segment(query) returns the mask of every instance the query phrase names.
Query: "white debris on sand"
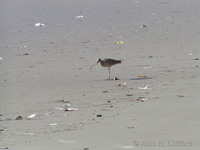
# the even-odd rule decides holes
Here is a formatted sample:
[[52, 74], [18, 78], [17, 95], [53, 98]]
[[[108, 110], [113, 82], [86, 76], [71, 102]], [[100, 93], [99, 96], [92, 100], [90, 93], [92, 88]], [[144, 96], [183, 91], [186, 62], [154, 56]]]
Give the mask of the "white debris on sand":
[[33, 114], [29, 116], [26, 117], [30, 119], [35, 117], [36, 115], [36, 113]]
[[39, 23], [35, 23], [35, 27], [36, 27], [43, 26], [41, 27], [45, 26], [45, 24]]

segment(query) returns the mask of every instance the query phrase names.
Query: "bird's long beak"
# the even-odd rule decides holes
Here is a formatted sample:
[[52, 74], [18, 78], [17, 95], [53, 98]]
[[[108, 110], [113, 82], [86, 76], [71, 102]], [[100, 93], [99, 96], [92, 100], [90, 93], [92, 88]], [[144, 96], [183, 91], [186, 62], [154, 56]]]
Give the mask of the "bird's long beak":
[[89, 70], [93, 68], [91, 67], [93, 67], [99, 63], [97, 62], [89, 68]]

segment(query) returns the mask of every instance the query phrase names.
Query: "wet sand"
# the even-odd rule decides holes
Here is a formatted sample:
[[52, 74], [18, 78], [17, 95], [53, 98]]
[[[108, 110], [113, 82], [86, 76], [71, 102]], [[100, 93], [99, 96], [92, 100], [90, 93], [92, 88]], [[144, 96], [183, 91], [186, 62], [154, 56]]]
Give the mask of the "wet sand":
[[[0, 31], [1, 37], [0, 48], [0, 77], [0, 149], [30, 150], [39, 149], [62, 149], [81, 150], [89, 148], [89, 150], [152, 149], [172, 150], [195, 149], [200, 147], [199, 126], [200, 122], [199, 97], [200, 82], [199, 78], [200, 66], [199, 60], [200, 56], [200, 31], [199, 8], [200, 4], [199, 0], [167, 1], [156, 0], [148, 1], [121, 0], [99, 1], [86, 0], [85, 2], [76, 0], [70, 1], [37, 0], [33, 1], [22, 0], [8, 1], [4, 0], [0, 2], [1, 8], [1, 22]], [[121, 79], [114, 81], [106, 81], [108, 74], [107, 68], [103, 68], [99, 65], [88, 70], [90, 66], [94, 64], [97, 58], [106, 58], [123, 59], [122, 64], [111, 67], [111, 76]], [[41, 23], [46, 26], [35, 27], [35, 23]], [[22, 116], [23, 120], [16, 120], [17, 116]], [[26, 117], [36, 113], [35, 117], [31, 118]], [[66, 111], [70, 108], [75, 108], [75, 111]], [[147, 85], [147, 89], [143, 88]]]

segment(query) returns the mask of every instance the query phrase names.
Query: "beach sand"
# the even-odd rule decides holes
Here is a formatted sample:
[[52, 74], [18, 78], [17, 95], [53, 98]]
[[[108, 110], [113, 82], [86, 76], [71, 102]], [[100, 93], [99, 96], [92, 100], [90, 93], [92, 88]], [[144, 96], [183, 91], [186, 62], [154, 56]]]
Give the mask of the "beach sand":
[[[199, 78], [200, 66], [199, 60], [200, 56], [200, 21], [199, 17], [200, 11], [200, 2], [196, 0], [168, 1], [164, 0], [123, 0], [96, 1], [88, 0], [83, 1], [75, 0], [62, 0], [58, 1], [48, 0], [20, 0], [10, 1], [2, 0], [0, 4], [1, 8], [1, 21], [0, 32], [1, 36], [0, 47], [0, 77], [0, 150], [7, 149], [20, 150], [24, 149], [29, 150], [41, 149], [98, 150], [145, 149], [180, 150], [197, 150], [200, 146], [200, 108], [200, 103], [198, 94], [200, 89], [200, 82]], [[107, 68], [103, 68], [99, 65], [88, 70], [98, 58], [111, 58], [124, 60], [123, 62], [111, 68], [111, 76], [120, 79], [115, 81], [106, 81], [108, 74]], [[34, 26], [37, 22], [45, 26]], [[16, 120], [17, 116], [22, 116], [22, 120]], [[70, 108], [74, 108], [74, 111], [66, 111]], [[31, 114], [33, 117], [28, 118]]]

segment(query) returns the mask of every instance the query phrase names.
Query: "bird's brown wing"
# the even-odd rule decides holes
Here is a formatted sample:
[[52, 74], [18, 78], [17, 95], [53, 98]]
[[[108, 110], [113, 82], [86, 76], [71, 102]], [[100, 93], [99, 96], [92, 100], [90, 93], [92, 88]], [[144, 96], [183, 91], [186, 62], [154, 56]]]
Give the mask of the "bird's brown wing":
[[121, 60], [118, 60], [107, 58], [102, 61], [103, 62], [102, 66], [106, 67], [110, 67], [119, 63], [121, 63]]

